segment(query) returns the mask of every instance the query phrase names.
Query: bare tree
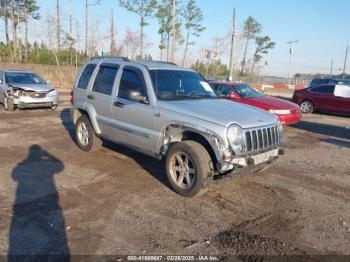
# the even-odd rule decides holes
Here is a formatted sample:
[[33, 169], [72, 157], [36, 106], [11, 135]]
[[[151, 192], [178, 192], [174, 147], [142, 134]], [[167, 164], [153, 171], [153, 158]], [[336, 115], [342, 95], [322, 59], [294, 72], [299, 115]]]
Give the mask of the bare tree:
[[11, 0], [10, 3], [10, 13], [12, 22], [12, 26], [13, 44], [13, 56], [16, 61], [17, 61], [17, 51], [18, 51], [17, 47], [18, 43], [17, 36], [17, 31], [18, 19], [15, 15], [15, 0]]
[[61, 32], [60, 17], [60, 0], [56, 0], [56, 38], [57, 44], [56, 49], [57, 47], [57, 53], [59, 53], [60, 49]]
[[8, 8], [9, 8], [8, 4], [8, 0], [1, 0], [1, 7], [0, 16], [4, 18], [4, 27], [5, 31], [6, 43], [9, 44], [9, 33], [8, 24], [9, 12]]
[[112, 8], [111, 13], [111, 26], [110, 33], [111, 37], [110, 54], [113, 55], [118, 53], [117, 43], [116, 38], [116, 29], [114, 19], [114, 11]]
[[86, 56], [90, 56], [90, 54], [88, 52], [88, 47], [89, 29], [89, 7], [93, 6], [98, 5], [101, 3], [101, 0], [94, 0], [88, 1], [90, 0], [85, 0], [85, 54]]
[[132, 59], [134, 59], [137, 55], [137, 50], [140, 45], [140, 39], [138, 35], [134, 32], [128, 28], [127, 27], [125, 37], [123, 41], [124, 48], [126, 52], [126, 56]]

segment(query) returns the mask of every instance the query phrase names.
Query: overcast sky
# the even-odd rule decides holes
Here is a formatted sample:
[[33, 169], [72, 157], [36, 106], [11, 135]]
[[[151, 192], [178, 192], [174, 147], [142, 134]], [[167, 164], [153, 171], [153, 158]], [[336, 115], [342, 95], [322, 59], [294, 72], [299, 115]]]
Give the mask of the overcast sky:
[[[288, 76], [289, 46], [285, 43], [290, 40], [299, 40], [295, 47], [293, 72], [312, 73], [329, 73], [332, 57], [334, 61], [334, 71], [343, 67], [346, 46], [350, 43], [350, 0], [282, 0], [215, 0], [196, 0], [204, 13], [204, 19], [203, 23], [206, 29], [196, 41], [196, 45], [191, 48], [190, 57], [200, 56], [201, 50], [209, 45], [213, 37], [224, 36], [230, 30], [232, 18], [232, 10], [235, 5], [237, 9], [237, 26], [241, 27], [244, 21], [248, 16], [252, 16], [263, 25], [263, 35], [269, 35], [276, 43], [276, 47], [262, 60], [268, 62], [268, 66], [263, 69], [265, 74], [283, 76]], [[115, 18], [117, 23], [119, 41], [124, 37], [125, 29], [128, 27], [135, 31], [139, 30], [138, 26], [139, 22], [137, 16], [120, 7], [117, 0], [102, 0], [102, 5], [91, 8], [91, 16], [100, 23], [100, 29], [98, 33], [102, 39], [101, 46], [109, 47], [108, 37], [109, 33], [111, 8], [116, 12]], [[150, 25], [146, 27], [145, 31], [149, 44], [145, 53], [151, 53], [154, 59], [159, 59], [158, 41], [159, 42], [157, 19], [149, 20]], [[84, 35], [83, 20], [84, 0], [73, 0], [74, 18], [79, 22], [81, 39]], [[44, 20], [47, 13], [55, 14], [55, 6], [56, 0], [37, 0], [41, 8], [41, 14]], [[34, 22], [30, 32], [31, 39], [40, 39], [45, 29], [45, 21]], [[64, 30], [67, 30], [68, 12], [68, 0], [62, 0], [62, 18], [64, 25]], [[2, 41], [4, 38], [3, 25], [0, 30]], [[222, 57], [223, 62], [227, 62], [227, 56]], [[253, 42], [250, 46], [250, 53], [254, 47]], [[346, 71], [350, 71], [349, 64]], [[179, 51], [179, 55], [183, 52]]]

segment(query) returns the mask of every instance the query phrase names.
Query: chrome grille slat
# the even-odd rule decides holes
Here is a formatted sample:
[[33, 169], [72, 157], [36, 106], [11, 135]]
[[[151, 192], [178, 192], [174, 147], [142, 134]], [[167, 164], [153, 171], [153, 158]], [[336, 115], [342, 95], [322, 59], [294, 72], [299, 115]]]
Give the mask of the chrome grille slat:
[[264, 150], [278, 146], [280, 142], [280, 137], [278, 133], [278, 127], [276, 126], [270, 126], [266, 127], [246, 130], [245, 133], [245, 143], [246, 141], [245, 150], [247, 152], [251, 152]]

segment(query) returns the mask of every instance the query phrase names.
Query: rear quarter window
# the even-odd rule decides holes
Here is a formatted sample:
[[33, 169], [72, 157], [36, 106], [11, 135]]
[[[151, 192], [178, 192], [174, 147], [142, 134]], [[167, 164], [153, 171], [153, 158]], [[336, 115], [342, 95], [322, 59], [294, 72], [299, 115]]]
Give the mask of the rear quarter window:
[[81, 89], [87, 89], [88, 86], [92, 75], [97, 65], [95, 64], [88, 64], [83, 71], [78, 82], [78, 83], [77, 87]]

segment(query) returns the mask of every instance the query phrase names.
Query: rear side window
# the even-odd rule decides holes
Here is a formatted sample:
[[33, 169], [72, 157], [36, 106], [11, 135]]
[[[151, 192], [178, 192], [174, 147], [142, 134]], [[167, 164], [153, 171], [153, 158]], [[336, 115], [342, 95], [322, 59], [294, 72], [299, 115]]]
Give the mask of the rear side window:
[[335, 86], [333, 85], [326, 85], [322, 86], [318, 86], [311, 88], [311, 91], [314, 92], [326, 94], [334, 94], [335, 88]]
[[96, 64], [90, 64], [88, 65], [87, 65], [82, 73], [78, 83], [77, 87], [83, 89], [87, 89], [89, 82], [94, 71], [96, 67]]
[[95, 92], [107, 95], [111, 95], [112, 93], [114, 82], [119, 68], [115, 67], [101, 66], [97, 75], [93, 86], [92, 91]]

